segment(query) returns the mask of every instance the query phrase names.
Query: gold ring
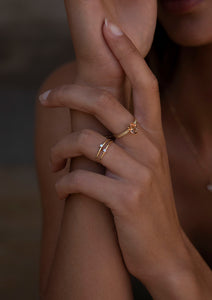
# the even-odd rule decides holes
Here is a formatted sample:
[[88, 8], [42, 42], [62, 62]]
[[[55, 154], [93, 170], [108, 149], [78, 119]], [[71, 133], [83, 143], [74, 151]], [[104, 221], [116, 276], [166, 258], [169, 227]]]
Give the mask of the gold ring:
[[[99, 145], [99, 148], [96, 156], [96, 160], [99, 158], [101, 160], [105, 154], [108, 149], [110, 145], [110, 144], [114, 141], [108, 138], [106, 138], [106, 140], [102, 143]], [[100, 157], [100, 153], [102, 153], [101, 155]]]
[[138, 130], [137, 124], [137, 120], [135, 118], [135, 121], [129, 124], [129, 127], [128, 125], [127, 129], [122, 132], [118, 134], [114, 134], [115, 139], [116, 138], [120, 138], [129, 133], [132, 134], [137, 134]]

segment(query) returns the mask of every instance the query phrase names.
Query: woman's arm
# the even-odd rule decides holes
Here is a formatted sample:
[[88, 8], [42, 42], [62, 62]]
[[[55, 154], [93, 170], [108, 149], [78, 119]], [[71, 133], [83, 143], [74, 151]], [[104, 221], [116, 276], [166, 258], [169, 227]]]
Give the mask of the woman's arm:
[[[112, 217], [109, 210], [105, 206], [85, 197], [76, 194], [68, 200], [65, 210], [59, 244], [56, 254], [57, 258], [53, 266], [54, 271], [50, 277], [48, 293], [55, 300], [59, 294], [59, 298], [76, 294], [79, 300], [79, 294], [94, 299], [92, 291], [101, 292], [101, 299], [108, 298], [113, 299], [132, 299], [129, 277], [122, 260], [120, 250], [118, 245]], [[116, 94], [117, 89], [119, 94], [125, 80], [124, 72], [107, 47], [101, 33], [102, 21], [105, 15], [111, 16], [125, 26], [127, 31], [145, 56], [150, 49], [155, 28], [157, 9], [155, 0], [124, 1], [109, 0], [105, 1], [99, 0], [84, 1], [74, 0], [65, 0], [66, 8], [73, 43], [77, 60], [75, 83], [82, 84], [89, 84], [100, 87], [108, 87]], [[94, 118], [80, 112], [72, 112], [71, 119], [74, 131], [84, 128], [92, 128], [104, 134], [106, 130]], [[96, 172], [103, 173], [103, 168], [85, 158], [77, 158], [72, 161], [72, 170], [82, 168]], [[64, 268], [70, 264], [70, 253], [76, 267]], [[93, 282], [98, 283], [98, 278], [101, 283], [98, 289], [93, 290]], [[85, 282], [86, 289], [90, 284], [90, 292], [81, 288]], [[80, 275], [80, 288], [76, 283], [78, 276]], [[81, 251], [89, 256], [80, 255]], [[123, 98], [116, 98], [123, 103]], [[64, 254], [64, 246], [68, 251]], [[57, 289], [57, 294], [51, 291]], [[67, 233], [70, 240], [65, 237]], [[68, 241], [68, 246], [64, 243]], [[66, 285], [66, 291], [63, 290]]]
[[[210, 300], [212, 297], [212, 272], [211, 270], [199, 253], [190, 241], [184, 232], [182, 231], [183, 240], [186, 248], [185, 255], [173, 261], [171, 268], [164, 265], [160, 267], [158, 271], [147, 279], [145, 283], [154, 299], [176, 299], [201, 300], [199, 299]], [[143, 280], [141, 275], [141, 278], [137, 277], [141, 280]]]
[[[96, 299], [124, 299], [128, 300], [132, 299], [131, 285], [128, 273], [124, 265], [119, 248], [111, 214], [108, 208], [94, 200], [88, 197], [77, 194], [71, 196], [64, 208], [64, 202], [59, 200], [55, 191], [55, 182], [63, 175], [68, 173], [68, 166], [58, 174], [52, 174], [49, 165], [49, 154], [50, 150], [55, 143], [70, 132], [70, 121], [69, 110], [65, 108], [49, 110], [42, 108], [40, 104], [37, 104], [36, 127], [36, 153], [37, 167], [40, 185], [43, 208], [43, 232], [41, 258], [41, 293], [45, 294], [46, 289], [51, 267], [54, 265], [48, 286], [48, 291], [46, 299], [75, 299], [79, 300]], [[71, 83], [74, 73], [74, 65], [72, 64], [56, 72], [42, 87], [41, 92], [59, 85], [64, 84]], [[77, 159], [72, 159], [72, 168], [82, 168], [96, 172], [103, 172], [103, 168], [92, 162], [82, 157]], [[72, 112], [72, 118], [82, 126], [90, 127], [95, 129], [99, 126], [94, 119], [87, 115], [78, 115]], [[54, 261], [56, 245], [58, 241], [58, 236], [60, 240], [60, 244], [56, 255], [57, 259]], [[59, 230], [62, 223], [62, 231]]]
[[[98, 162], [112, 172], [103, 176], [94, 172], [82, 170], [73, 171], [59, 180], [56, 187], [59, 198], [64, 199], [70, 194], [81, 193], [96, 199], [110, 208], [113, 214], [120, 247], [128, 270], [146, 285], [154, 299], [211, 299], [212, 291], [212, 272], [193, 246], [186, 237], [180, 225], [175, 205], [172, 187], [165, 141], [163, 133], [158, 85], [156, 80], [140, 54], [125, 34], [109, 22], [105, 22], [103, 32], [109, 46], [128, 76], [133, 88], [134, 117], [110, 94], [98, 89], [76, 85], [72, 85], [50, 91], [40, 96], [41, 103], [47, 107], [67, 107], [92, 114], [116, 136], [116, 140], [112, 143], [103, 160]], [[88, 129], [84, 132], [80, 131], [72, 133], [58, 143], [54, 149], [52, 160], [53, 171], [61, 170], [67, 157], [77, 157], [82, 154], [95, 162], [96, 147], [106, 138], [94, 130]], [[123, 132], [126, 124], [130, 124], [128, 134], [120, 137], [117, 133]], [[136, 119], [138, 124], [132, 123]], [[92, 101], [87, 101], [88, 96]]]
[[[70, 118], [69, 109], [63, 108], [59, 110], [57, 109], [50, 111], [43, 109], [36, 100], [36, 111], [35, 134], [35, 145], [36, 165], [42, 201], [42, 211], [43, 219], [41, 248], [40, 267], [40, 290], [43, 294], [48, 279], [50, 267], [53, 259], [61, 222], [64, 208], [64, 203], [59, 201], [55, 191], [55, 183], [60, 175], [67, 174], [69, 167], [68, 167], [57, 174], [50, 173], [49, 162], [50, 150], [52, 146], [66, 134], [70, 133]], [[70, 63], [59, 68], [48, 77], [43, 84], [40, 90], [41, 92], [48, 88], [53, 88], [63, 83], [67, 83], [67, 77], [69, 82], [72, 82], [74, 64]], [[59, 120], [56, 124], [55, 120]]]

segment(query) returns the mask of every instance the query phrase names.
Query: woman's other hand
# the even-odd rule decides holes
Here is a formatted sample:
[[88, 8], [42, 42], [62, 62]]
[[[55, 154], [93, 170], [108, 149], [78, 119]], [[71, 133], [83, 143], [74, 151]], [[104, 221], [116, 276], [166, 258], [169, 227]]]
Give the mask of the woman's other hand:
[[123, 79], [124, 72], [121, 67], [108, 48], [102, 35], [102, 22], [106, 16], [111, 20], [120, 25], [133, 42], [143, 57], [146, 56], [151, 46], [155, 29], [157, 12], [157, 7], [156, 0], [138, 0], [134, 1], [130, 0], [65, 0], [68, 20], [76, 55], [77, 66], [77, 70], [75, 82], [79, 84], [86, 82], [96, 86], [113, 87], [117, 87]]

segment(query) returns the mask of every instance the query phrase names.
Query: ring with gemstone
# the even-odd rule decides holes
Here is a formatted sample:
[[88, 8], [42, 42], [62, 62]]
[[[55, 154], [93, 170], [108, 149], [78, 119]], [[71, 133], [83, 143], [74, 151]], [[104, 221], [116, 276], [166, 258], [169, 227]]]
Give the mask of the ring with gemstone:
[[[102, 143], [99, 146], [99, 147], [96, 157], [96, 161], [97, 159], [101, 160], [105, 154], [108, 149], [110, 145], [113, 141], [113, 140], [109, 138], [105, 138], [107, 139]], [[101, 157], [100, 155], [101, 152]]]
[[132, 134], [137, 134], [138, 130], [137, 124], [137, 120], [135, 118], [135, 121], [129, 124], [129, 127], [128, 125], [127, 129], [122, 132], [118, 134], [114, 134], [115, 139], [116, 138], [120, 138], [129, 133]]

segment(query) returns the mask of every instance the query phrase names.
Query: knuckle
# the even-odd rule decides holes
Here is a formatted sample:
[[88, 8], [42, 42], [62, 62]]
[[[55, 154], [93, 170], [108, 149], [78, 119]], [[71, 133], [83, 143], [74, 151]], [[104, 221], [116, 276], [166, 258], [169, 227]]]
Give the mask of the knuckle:
[[151, 187], [153, 183], [153, 177], [154, 175], [152, 169], [146, 167], [144, 172], [143, 175], [142, 181], [141, 183], [143, 187], [148, 188], [146, 187]]
[[133, 184], [132, 186], [131, 184], [130, 190], [131, 200], [133, 201], [134, 205], [137, 204], [140, 200], [142, 194], [141, 187], [139, 185]]
[[137, 184], [141, 183], [143, 179], [144, 173], [143, 166], [142, 168], [140, 164], [139, 168], [136, 169], [136, 175], [133, 179], [133, 183], [134, 181], [136, 185]]
[[161, 150], [162, 149], [160, 149], [154, 145], [151, 150], [151, 161], [154, 166], [156, 165], [157, 166], [162, 162], [163, 158], [163, 154]]
[[142, 73], [135, 73], [133, 76], [133, 86], [137, 89], [141, 91], [142, 91], [145, 86], [145, 90], [147, 90], [153, 93], [154, 95], [159, 94], [159, 84], [157, 79], [155, 75], [149, 70], [148, 70], [145, 77]]
[[92, 135], [92, 133], [93, 135], [92, 130], [85, 128], [87, 129], [83, 129], [79, 132], [78, 137], [78, 143], [80, 147], [84, 147], [88, 140]]
[[106, 91], [102, 91], [98, 97], [97, 104], [96, 102], [97, 106], [97, 109], [101, 108], [110, 107], [111, 107], [111, 106], [114, 101], [114, 96], [110, 93]]
[[140, 166], [136, 171], [136, 175], [134, 179], [133, 177], [133, 180], [130, 191], [133, 196], [134, 199], [139, 198], [144, 194], [145, 190], [145, 188], [151, 185], [153, 180], [153, 176], [154, 174], [151, 168], [141, 165]]
[[135, 168], [135, 172], [133, 172], [132, 182], [136, 183], [134, 184], [139, 184], [141, 182], [143, 175], [144, 172], [143, 167], [141, 163], [137, 163], [136, 161]]
[[73, 171], [55, 183], [55, 187], [57, 194], [60, 199], [65, 199], [68, 195], [72, 193], [76, 193], [80, 192], [80, 185], [82, 181], [83, 170], [78, 169]]
[[81, 181], [82, 183], [83, 170], [82, 170], [79, 169], [75, 170], [70, 173], [69, 183], [72, 187], [73, 185], [75, 189], [79, 187], [80, 187]]
[[121, 189], [119, 191], [121, 195], [120, 196], [124, 205], [126, 205], [129, 201], [130, 195], [129, 197], [131, 190], [129, 185], [126, 185]]
[[65, 96], [66, 96], [70, 87], [68, 86], [70, 85], [62, 85], [62, 86], [56, 89], [55, 92], [55, 96], [58, 100], [60, 104], [63, 104]]
[[[129, 215], [133, 214], [133, 216], [139, 207], [140, 207], [142, 200], [148, 192], [152, 187], [153, 181], [153, 174], [152, 170], [146, 167], [145, 166], [138, 176], [137, 181], [132, 182], [124, 185], [123, 189], [120, 190], [120, 195], [122, 207], [121, 208], [125, 215]], [[136, 176], [137, 178], [137, 173]]]
[[122, 189], [121, 194], [122, 192], [122, 208], [123, 210], [129, 213], [133, 211], [138, 205], [140, 201], [141, 195], [141, 190], [139, 186], [135, 184], [128, 184]]

